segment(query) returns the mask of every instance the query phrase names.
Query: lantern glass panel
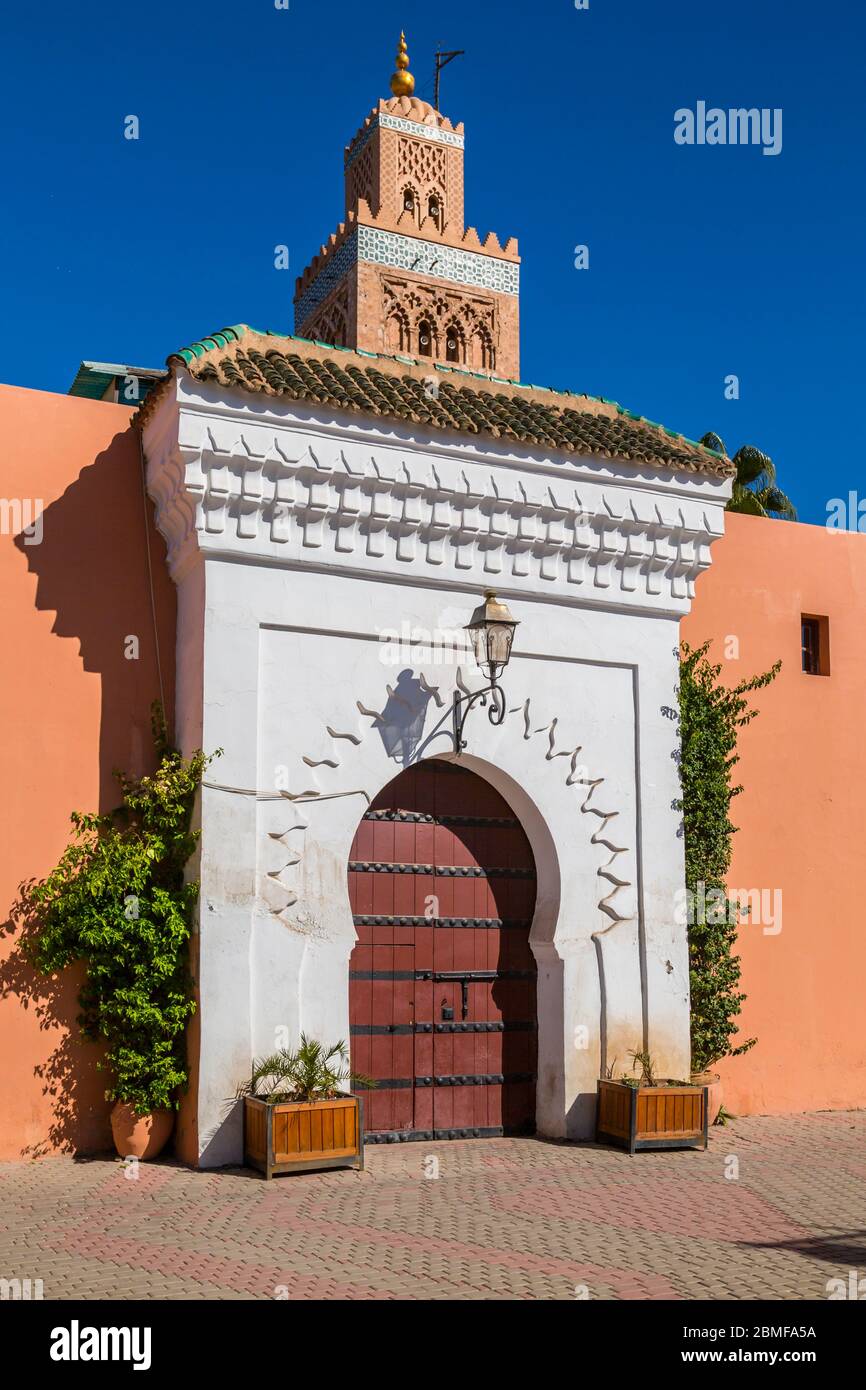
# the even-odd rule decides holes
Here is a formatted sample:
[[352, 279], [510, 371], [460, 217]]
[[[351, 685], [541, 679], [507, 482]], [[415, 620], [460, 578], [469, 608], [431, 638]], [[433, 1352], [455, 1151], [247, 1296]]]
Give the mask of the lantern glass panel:
[[510, 655], [514, 632], [513, 625], [504, 623], [493, 623], [489, 625], [487, 640], [488, 660], [492, 666], [500, 668], [505, 666], [508, 662]]
[[487, 621], [470, 627], [470, 631], [477, 665], [492, 679], [508, 662], [514, 637], [514, 624]]
[[483, 667], [487, 661], [487, 632], [485, 624], [471, 625], [468, 630], [470, 634], [476, 661], [479, 667]]

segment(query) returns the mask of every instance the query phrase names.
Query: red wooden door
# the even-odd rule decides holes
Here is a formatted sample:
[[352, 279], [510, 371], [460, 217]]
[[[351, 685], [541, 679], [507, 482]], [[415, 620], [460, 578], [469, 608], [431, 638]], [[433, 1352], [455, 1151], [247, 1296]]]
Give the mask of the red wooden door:
[[349, 893], [358, 939], [350, 961], [350, 1022], [353, 1067], [375, 1078], [376, 1090], [363, 1093], [367, 1140], [458, 1138], [534, 1131], [536, 1040], [536, 968], [528, 940], [536, 893], [534, 862], [528, 840], [507, 804], [487, 782], [463, 768], [430, 760], [404, 772], [385, 788], [362, 819], [349, 855]]

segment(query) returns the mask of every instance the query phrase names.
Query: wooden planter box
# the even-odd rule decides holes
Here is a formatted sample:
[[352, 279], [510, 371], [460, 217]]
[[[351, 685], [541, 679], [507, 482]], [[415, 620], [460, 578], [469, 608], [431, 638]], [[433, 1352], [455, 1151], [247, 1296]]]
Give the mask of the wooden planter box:
[[268, 1179], [276, 1174], [352, 1166], [363, 1170], [363, 1107], [360, 1098], [353, 1096], [340, 1096], [328, 1101], [268, 1104], [255, 1097], [244, 1097], [244, 1142], [245, 1162], [265, 1174]]
[[691, 1085], [633, 1087], [617, 1081], [598, 1080], [596, 1140], [625, 1147], [632, 1154], [639, 1150], [708, 1147], [708, 1087]]

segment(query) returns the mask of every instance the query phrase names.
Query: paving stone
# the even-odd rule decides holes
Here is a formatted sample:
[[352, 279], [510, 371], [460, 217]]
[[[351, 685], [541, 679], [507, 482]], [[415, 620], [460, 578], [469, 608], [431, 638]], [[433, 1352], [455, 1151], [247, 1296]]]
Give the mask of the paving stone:
[[[829, 1279], [864, 1274], [866, 1215], [866, 1112], [743, 1119], [712, 1134], [709, 1150], [628, 1156], [618, 1150], [529, 1139], [506, 1139], [370, 1149], [365, 1172], [341, 1171], [261, 1181], [235, 1169], [197, 1173], [168, 1160], [141, 1167], [138, 1182], [129, 1182], [112, 1158], [0, 1164], [0, 1277], [42, 1278], [47, 1297], [62, 1299], [357, 1300], [575, 1300], [584, 1285], [591, 1299], [822, 1299]], [[441, 1161], [436, 1181], [421, 1177], [420, 1148]], [[725, 1179], [728, 1154], [740, 1157], [739, 1179]]]

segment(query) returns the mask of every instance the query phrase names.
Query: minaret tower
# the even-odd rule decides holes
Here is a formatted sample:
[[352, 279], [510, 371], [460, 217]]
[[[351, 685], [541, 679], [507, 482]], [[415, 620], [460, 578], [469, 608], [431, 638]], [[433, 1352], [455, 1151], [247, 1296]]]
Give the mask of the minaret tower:
[[482, 242], [475, 229], [464, 225], [464, 129], [415, 96], [405, 36], [401, 34], [389, 100], [380, 100], [345, 150], [345, 219], [296, 282], [294, 331], [303, 337], [378, 353], [401, 354], [500, 377], [519, 379], [519, 255], [514, 237], [502, 245], [492, 231]]

